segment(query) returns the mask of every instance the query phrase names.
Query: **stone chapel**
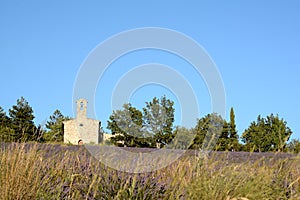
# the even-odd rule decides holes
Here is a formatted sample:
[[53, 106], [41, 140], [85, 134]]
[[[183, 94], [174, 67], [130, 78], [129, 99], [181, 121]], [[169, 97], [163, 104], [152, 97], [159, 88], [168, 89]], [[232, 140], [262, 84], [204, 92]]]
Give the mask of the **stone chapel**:
[[63, 122], [64, 139], [64, 143], [77, 144], [98, 144], [103, 142], [103, 134], [101, 131], [101, 122], [97, 120], [93, 119], [87, 118], [87, 100], [83, 99], [78, 99], [76, 103], [77, 103], [77, 111], [76, 118], [74, 119], [68, 120]]

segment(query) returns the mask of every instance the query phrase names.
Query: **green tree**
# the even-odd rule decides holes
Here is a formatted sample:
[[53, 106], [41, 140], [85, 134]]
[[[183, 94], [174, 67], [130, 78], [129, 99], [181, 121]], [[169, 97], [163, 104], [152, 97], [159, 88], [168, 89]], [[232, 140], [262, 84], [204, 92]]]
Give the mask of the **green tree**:
[[67, 117], [62, 114], [59, 110], [55, 110], [53, 114], [49, 117], [49, 119], [46, 123], [46, 127], [47, 131], [43, 134], [43, 141], [46, 142], [63, 142], [63, 121], [71, 119], [69, 118], [71, 117]]
[[111, 133], [116, 136], [111, 138], [112, 143], [117, 144], [124, 143], [124, 145], [132, 147], [134, 146], [143, 147], [156, 147], [156, 142], [164, 145], [168, 144], [174, 137], [173, 133], [174, 111], [175, 111], [173, 107], [174, 102], [168, 99], [165, 96], [159, 99], [155, 97], [152, 101], [146, 102], [146, 106], [143, 109], [143, 113], [129, 104], [124, 104], [123, 109], [114, 111], [109, 118], [107, 128], [111, 130]]
[[241, 145], [238, 140], [239, 138], [238, 134], [237, 133], [235, 121], [235, 115], [234, 110], [232, 107], [230, 110], [230, 114], [229, 131], [229, 141], [230, 139], [229, 143], [230, 149], [234, 151], [239, 151], [241, 147]]
[[7, 117], [5, 112], [3, 108], [0, 106], [0, 126], [7, 126], [8, 124], [8, 119], [9, 121], [8, 117]]
[[195, 128], [195, 134], [196, 134], [192, 145], [190, 147], [196, 149], [211, 150], [213, 149], [221, 151], [228, 150], [230, 149], [229, 130], [229, 126], [227, 122], [219, 115], [215, 113], [211, 113], [213, 114], [209, 114], [204, 117], [199, 119]]
[[113, 144], [118, 145], [122, 144], [123, 145], [131, 147], [149, 147], [150, 143], [149, 140], [151, 140], [147, 134], [143, 131], [142, 127], [143, 123], [142, 112], [137, 109], [129, 104], [124, 104], [122, 110], [119, 110], [113, 111], [112, 115], [109, 117], [107, 128], [112, 131], [110, 132], [115, 136], [110, 139]]
[[155, 144], [153, 143], [152, 142], [152, 146], [157, 144], [156, 143], [160, 143], [163, 146], [171, 142], [174, 137], [173, 132], [174, 115], [175, 111], [174, 107], [174, 102], [169, 99], [167, 99], [165, 95], [159, 99], [155, 97], [150, 102], [146, 102], [146, 106], [143, 109], [143, 127], [145, 131], [149, 134], [153, 136], [155, 143]]
[[292, 141], [287, 144], [288, 151], [294, 153], [298, 154], [299, 152], [300, 154], [300, 141], [297, 139], [293, 139]]
[[[220, 130], [219, 130], [221, 133], [216, 143], [214, 150], [222, 151], [226, 151], [230, 150], [231, 152], [232, 148], [231, 140], [233, 140], [230, 137], [230, 123], [227, 123], [220, 115]], [[223, 124], [223, 126], [221, 125]], [[222, 126], [222, 129], [221, 127]]]
[[14, 135], [15, 135], [14, 131], [11, 127], [10, 121], [2, 107], [0, 105], [0, 142], [10, 142], [14, 141]]
[[0, 106], [0, 124], [2, 124], [4, 118], [5, 119], [6, 118], [6, 114], [3, 108]]
[[207, 115], [197, 120], [197, 124], [195, 128], [194, 129], [196, 134], [192, 144], [190, 148], [195, 149], [202, 149], [202, 145], [207, 134], [209, 129], [209, 124], [210, 114]]
[[9, 109], [9, 114], [11, 122], [11, 127], [14, 131], [15, 132], [14, 139], [12, 140], [19, 142], [33, 141], [37, 139], [36, 138], [37, 129], [34, 124], [33, 119], [35, 118], [33, 114], [33, 110], [32, 108], [25, 99], [26, 98], [22, 97], [21, 98], [17, 100], [17, 104], [13, 105], [11, 109]]
[[170, 143], [170, 148], [179, 149], [187, 149], [192, 145], [194, 137], [195, 137], [194, 129], [190, 129], [183, 127], [179, 127], [179, 126], [175, 128], [174, 133], [174, 138], [171, 144]]
[[242, 136], [242, 140], [245, 144], [245, 149], [243, 150], [250, 151], [256, 151], [260, 152], [273, 151], [283, 151], [286, 147], [286, 143], [289, 139], [292, 133], [291, 129], [287, 126], [287, 122], [282, 119], [279, 119], [278, 115], [275, 116], [272, 114], [263, 119], [259, 114], [256, 122], [254, 121], [251, 123], [248, 129], [246, 129]]

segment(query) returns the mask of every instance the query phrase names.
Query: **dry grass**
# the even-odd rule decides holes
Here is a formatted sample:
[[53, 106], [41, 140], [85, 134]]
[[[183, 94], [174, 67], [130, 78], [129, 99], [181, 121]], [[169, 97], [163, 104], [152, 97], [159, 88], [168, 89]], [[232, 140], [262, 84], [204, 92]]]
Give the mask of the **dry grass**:
[[191, 155], [186, 156], [164, 169], [150, 173], [140, 174], [128, 174], [111, 169], [94, 160], [84, 148], [76, 146], [42, 145], [11, 144], [0, 149], [0, 199], [7, 199], [223, 199], [227, 200], [248, 199], [300, 199], [300, 162], [295, 157], [279, 158], [275, 156], [266, 158], [248, 159], [238, 162], [230, 160], [226, 153], [222, 155], [214, 154], [210, 156], [199, 157]]

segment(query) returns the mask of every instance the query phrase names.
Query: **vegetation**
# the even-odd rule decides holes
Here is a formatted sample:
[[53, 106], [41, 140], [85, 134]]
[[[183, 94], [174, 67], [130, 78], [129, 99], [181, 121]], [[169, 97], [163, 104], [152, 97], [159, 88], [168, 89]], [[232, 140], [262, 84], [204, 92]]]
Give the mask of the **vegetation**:
[[164, 169], [152, 172], [140, 174], [128, 174], [108, 168], [92, 158], [82, 146], [67, 146], [44, 144], [2, 144], [0, 151], [0, 193], [1, 199], [204, 199], [277, 199], [300, 199], [300, 175], [299, 160], [286, 154], [282, 156], [275, 154], [268, 156], [264, 154], [237, 153], [234, 157], [230, 158], [231, 152], [220, 154], [216, 153], [206, 156], [198, 156], [194, 150]]
[[292, 140], [292, 141], [287, 144], [287, 148], [289, 152], [292, 152], [298, 154], [300, 153], [300, 141], [295, 139]]
[[56, 110], [47, 122], [45, 128], [41, 125], [35, 125], [33, 121], [35, 117], [34, 115], [33, 108], [29, 104], [23, 96], [17, 100], [17, 104], [12, 106], [9, 110], [9, 115], [8, 117], [2, 107], [0, 107], [0, 141], [3, 142], [63, 142], [63, 137], [62, 122], [71, 118], [63, 116], [59, 110]]
[[38, 140], [40, 135], [38, 133], [38, 128], [34, 125], [33, 118], [34, 120], [33, 110], [29, 105], [27, 101], [22, 97], [21, 98], [17, 100], [17, 104], [13, 106], [12, 107], [9, 111], [9, 117], [7, 117], [2, 108], [1, 111], [1, 116], [2, 120], [1, 127], [1, 138], [5, 141], [14, 141], [18, 142], [25, 141], [31, 141]]
[[[113, 111], [108, 122], [108, 127], [115, 136], [110, 140], [113, 144], [120, 145], [120, 141], [124, 141], [124, 145], [135, 148], [130, 149], [142, 154], [141, 147], [154, 148], [158, 143], [168, 148], [189, 149], [181, 158], [165, 168], [148, 173], [132, 174], [114, 170], [100, 163], [89, 154], [86, 149], [81, 146], [68, 146], [57, 144], [38, 144], [44, 142], [58, 143], [63, 141], [63, 121], [70, 119], [57, 110], [50, 116], [45, 127], [33, 123], [34, 118], [33, 109], [22, 96], [10, 110], [8, 116], [0, 106], [0, 182], [0, 199], [205, 199], [224, 199], [229, 200], [246, 199], [300, 199], [300, 161], [297, 156], [300, 151], [300, 141], [295, 139], [287, 143], [292, 133], [286, 122], [277, 115], [272, 114], [264, 118], [260, 116], [242, 133], [240, 139], [236, 129], [234, 109], [230, 109], [230, 121], [225, 120], [215, 112], [198, 119], [197, 124], [194, 128], [174, 127], [174, 103], [165, 97], [153, 98], [141, 111], [129, 104], [125, 104], [122, 110]], [[216, 150], [209, 154], [201, 154], [207, 150]], [[254, 153], [256, 152], [277, 152], [275, 153]], [[249, 151], [250, 153], [237, 151]]]
[[250, 127], [244, 132], [242, 136], [242, 140], [245, 144], [244, 149], [248, 151], [252, 150], [261, 152], [272, 151], [284, 151], [286, 148], [286, 143], [289, 139], [292, 133], [291, 129], [287, 125], [287, 121], [286, 123], [283, 119], [279, 119], [278, 114], [276, 117], [272, 114], [264, 118], [258, 115], [257, 121], [251, 123]]
[[195, 135], [195, 129], [188, 129], [184, 127], [179, 127], [179, 126], [175, 128], [174, 133], [174, 137], [172, 145], [173, 148], [178, 149], [188, 149], [193, 143], [193, 142]]
[[238, 135], [238, 131], [236, 130], [235, 115], [234, 110], [235, 109], [231, 108], [230, 113], [229, 131], [229, 149], [234, 150], [232, 151], [237, 151], [241, 149], [241, 146], [238, 141], [239, 137]]
[[46, 123], [46, 127], [48, 131], [43, 135], [43, 141], [52, 142], [62, 142], [63, 140], [63, 121], [71, 119], [69, 117], [65, 117], [59, 110], [55, 110], [53, 114], [49, 117], [49, 119]]
[[[283, 119], [280, 119], [278, 115], [271, 114], [264, 118], [259, 115], [256, 121], [253, 121], [247, 129], [242, 133], [240, 139], [236, 127], [234, 108], [230, 108], [230, 119], [228, 122], [215, 112], [198, 119], [197, 124], [194, 128], [188, 129], [184, 127], [174, 127], [174, 102], [164, 96], [160, 98], [153, 98], [152, 101], [145, 103], [145, 107], [141, 111], [129, 104], [124, 104], [123, 109], [114, 111], [109, 118], [107, 127], [114, 136], [106, 143], [131, 147], [145, 147], [156, 148], [158, 143], [161, 147], [165, 146], [169, 148], [213, 150], [222, 151], [249, 151], [266, 152], [270, 151], [277, 152], [287, 152], [300, 153], [300, 141], [297, 139], [288, 142], [292, 134], [292, 130], [287, 126], [287, 122]], [[0, 141], [5, 142], [52, 142], [59, 143], [63, 141], [63, 121], [71, 118], [64, 115], [56, 109], [44, 126], [40, 125], [35, 125], [33, 121], [35, 117], [32, 108], [23, 96], [17, 102], [9, 111], [9, 116], [5, 113], [4, 109], [0, 106]]]
[[234, 146], [238, 141], [237, 135], [231, 138], [232, 132], [230, 125], [230, 124], [225, 121], [221, 116], [216, 114], [217, 113], [211, 113], [213, 114], [209, 114], [202, 118], [198, 120], [198, 122], [195, 128], [195, 137], [192, 146], [189, 148], [207, 150], [212, 150], [213, 147], [216, 150], [224, 151], [228, 150], [232, 150]]
[[113, 111], [112, 115], [109, 118], [107, 127], [115, 137], [112, 137], [111, 141], [115, 144], [119, 144], [120, 140], [125, 146], [132, 147], [156, 147], [157, 142], [163, 146], [171, 142], [174, 137], [173, 129], [174, 115], [175, 109], [173, 108], [174, 102], [168, 99], [165, 96], [159, 99], [155, 98], [150, 102], [146, 102], [146, 105], [142, 112], [137, 109], [130, 104], [124, 104], [123, 110]]

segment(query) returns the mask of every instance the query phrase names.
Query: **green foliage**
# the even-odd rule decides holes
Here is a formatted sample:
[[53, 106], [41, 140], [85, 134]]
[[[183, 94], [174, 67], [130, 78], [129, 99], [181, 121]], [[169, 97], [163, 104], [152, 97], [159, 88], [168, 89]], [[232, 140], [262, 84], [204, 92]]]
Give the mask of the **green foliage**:
[[14, 130], [10, 128], [10, 121], [2, 107], [0, 105], [0, 142], [9, 142], [13, 141], [13, 137], [15, 133], [14, 134]]
[[55, 110], [53, 114], [48, 118], [50, 119], [46, 122], [46, 126], [47, 130], [43, 135], [43, 141], [46, 142], [63, 142], [63, 121], [71, 119], [69, 117], [65, 117], [59, 110]]
[[13, 141], [21, 142], [32, 141], [37, 140], [38, 134], [36, 126], [34, 124], [33, 119], [35, 118], [33, 114], [33, 110], [32, 108], [25, 99], [26, 98], [22, 97], [21, 98], [17, 100], [17, 104], [13, 105], [11, 109], [9, 109], [10, 123], [11, 128], [14, 130], [15, 135], [11, 136], [13, 137]]
[[[236, 128], [234, 108], [230, 108], [230, 121], [226, 122], [222, 117], [215, 113], [209, 114], [204, 117], [199, 119], [195, 128], [189, 129], [182, 127], [177, 127], [174, 131], [174, 102], [164, 96], [160, 98], [154, 97], [150, 102], [146, 102], [144, 107], [141, 111], [129, 104], [124, 104], [123, 109], [114, 111], [109, 118], [107, 127], [114, 136], [106, 143], [122, 146], [135, 147], [156, 147], [158, 143], [162, 147], [168, 144], [168, 148], [213, 150], [224, 151], [257, 151], [261, 152], [266, 151], [287, 151], [298, 153], [300, 152], [300, 145], [298, 140], [292, 140], [287, 147], [287, 143], [292, 133], [291, 129], [287, 126], [287, 122], [272, 114], [264, 118], [258, 116], [257, 121], [252, 122], [242, 135], [241, 139], [245, 145], [239, 144], [239, 136]], [[63, 116], [59, 110], [55, 110], [47, 122], [45, 131], [42, 126], [35, 126], [33, 119], [34, 119], [33, 110], [23, 96], [17, 102], [9, 111], [8, 117], [2, 107], [0, 107], [0, 142], [25, 142], [29, 141], [46, 142], [63, 142], [63, 121], [71, 118]]]
[[111, 138], [111, 142], [116, 145], [120, 145], [121, 144], [130, 147], [149, 147], [149, 145], [146, 141], [144, 133], [142, 129], [142, 113], [137, 109], [131, 106], [131, 104], [124, 104], [123, 106], [123, 110], [119, 110], [113, 111], [113, 112], [109, 119], [108, 123], [107, 128], [111, 130], [111, 133], [116, 136]]
[[234, 151], [239, 151], [241, 148], [241, 144], [239, 144], [239, 140], [238, 142], [239, 137], [237, 133], [239, 132], [236, 130], [235, 117], [234, 110], [235, 109], [231, 108], [230, 113], [229, 131], [229, 149], [233, 150]]
[[134, 107], [130, 104], [124, 104], [122, 110], [113, 111], [112, 115], [109, 118], [107, 127], [111, 132], [115, 136], [111, 138], [112, 142], [117, 145], [122, 144], [129, 147], [155, 147], [157, 142], [163, 145], [167, 144], [172, 141], [173, 135], [174, 109], [173, 106], [175, 104], [164, 96], [160, 99], [155, 98], [150, 102], [146, 102], [146, 106], [143, 109], [143, 113]]
[[198, 122], [195, 128], [195, 132], [196, 134], [192, 145], [191, 148], [196, 149], [208, 150], [212, 150], [211, 147], [214, 147], [215, 150], [223, 151], [228, 150], [231, 148], [230, 139], [229, 124], [219, 115], [215, 113], [211, 113], [213, 114], [209, 114], [202, 118], [198, 120]]
[[212, 125], [210, 122], [212, 117], [214, 116], [219, 117], [215, 115], [217, 114], [209, 114], [204, 117], [198, 120], [197, 124], [195, 128], [196, 137], [195, 135], [195, 137], [192, 145], [191, 148], [196, 149], [202, 149], [203, 145], [204, 142], [208, 142], [209, 141], [205, 141], [206, 137], [209, 133], [211, 135], [214, 133], [210, 132]]
[[299, 154], [300, 152], [300, 141], [296, 139], [294, 139], [288, 143], [287, 147], [288, 151], [294, 153]]
[[16, 135], [14, 131], [14, 129], [13, 129], [8, 126], [0, 125], [0, 142], [14, 142], [15, 140], [15, 135]]
[[166, 96], [161, 97], [163, 98], [157, 99], [155, 96], [151, 102], [146, 102], [146, 105], [144, 109], [143, 107], [143, 124], [145, 129], [147, 133], [149, 133], [153, 136], [156, 143], [160, 143], [163, 146], [171, 142], [173, 138], [173, 132], [174, 114], [175, 110], [173, 106], [174, 106], [174, 102], [169, 99], [166, 98]]
[[7, 117], [5, 112], [1, 106], [0, 107], [0, 125], [3, 125], [6, 121]]
[[245, 151], [256, 151], [260, 152], [273, 151], [285, 151], [286, 143], [289, 139], [292, 133], [291, 129], [287, 125], [286, 121], [279, 119], [278, 115], [275, 116], [272, 114], [263, 119], [259, 114], [256, 122], [252, 122], [249, 128], [244, 132], [242, 136], [242, 140], [245, 144]]
[[190, 129], [183, 127], [176, 127], [174, 131], [174, 137], [173, 141], [169, 146], [168, 144], [168, 148], [181, 149], [188, 149], [192, 145], [194, 137], [195, 137], [194, 129]]

